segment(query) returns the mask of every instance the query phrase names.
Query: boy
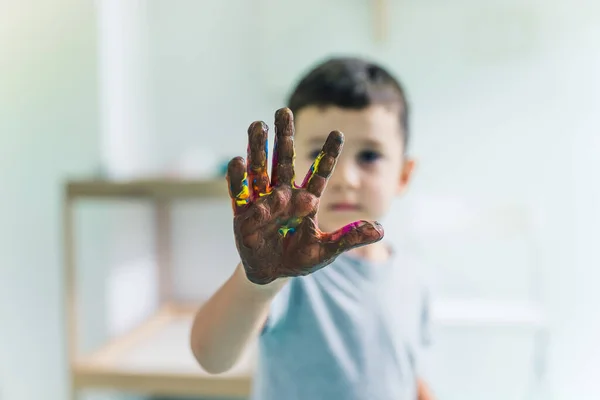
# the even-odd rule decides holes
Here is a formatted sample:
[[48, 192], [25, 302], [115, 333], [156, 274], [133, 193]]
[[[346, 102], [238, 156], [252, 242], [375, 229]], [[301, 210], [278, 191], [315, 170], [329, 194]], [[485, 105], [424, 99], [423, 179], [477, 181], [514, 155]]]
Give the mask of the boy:
[[[248, 159], [234, 158], [227, 169], [234, 212], [234, 234], [241, 261], [232, 276], [197, 313], [191, 333], [191, 348], [198, 362], [210, 373], [220, 373], [232, 367], [249, 342], [259, 337], [259, 361], [253, 389], [253, 400], [429, 400], [433, 398], [419, 374], [419, 352], [426, 341], [427, 305], [414, 271], [399, 252], [383, 240], [383, 228], [375, 221], [385, 216], [394, 197], [405, 192], [414, 168], [414, 161], [407, 156], [408, 131], [408, 106], [402, 86], [381, 66], [356, 58], [332, 58], [321, 63], [300, 80], [289, 100], [288, 108], [277, 110], [275, 117], [275, 139], [271, 179], [267, 175], [268, 132], [265, 123], [255, 122], [249, 128]], [[296, 180], [295, 171], [306, 173], [304, 180]]]

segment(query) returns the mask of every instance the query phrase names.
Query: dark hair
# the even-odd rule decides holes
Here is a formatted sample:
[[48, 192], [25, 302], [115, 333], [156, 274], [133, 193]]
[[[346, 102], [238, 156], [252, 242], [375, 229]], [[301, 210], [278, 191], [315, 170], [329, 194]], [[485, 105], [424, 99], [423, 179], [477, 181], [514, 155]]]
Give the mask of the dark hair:
[[294, 114], [298, 113], [303, 107], [316, 106], [320, 107], [333, 106], [350, 109], [363, 109], [375, 104], [399, 104], [399, 114], [405, 147], [408, 143], [409, 129], [409, 109], [404, 89], [399, 81], [395, 78], [383, 67], [371, 61], [355, 57], [334, 57], [325, 60], [316, 65], [301, 78], [292, 92], [288, 100], [288, 106]]

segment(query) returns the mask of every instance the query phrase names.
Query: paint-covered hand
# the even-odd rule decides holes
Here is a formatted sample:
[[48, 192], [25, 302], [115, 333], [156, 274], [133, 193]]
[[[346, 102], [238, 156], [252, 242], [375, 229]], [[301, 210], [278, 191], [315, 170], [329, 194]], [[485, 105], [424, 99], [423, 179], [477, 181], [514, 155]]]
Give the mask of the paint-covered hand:
[[319, 231], [316, 218], [320, 197], [333, 170], [343, 145], [343, 134], [337, 131], [331, 132], [301, 185], [295, 184], [294, 159], [294, 127], [292, 111], [284, 107], [275, 113], [275, 140], [271, 176], [270, 180], [267, 169], [268, 151], [268, 127], [262, 122], [253, 122], [248, 129], [248, 149], [247, 162], [240, 156], [229, 161], [227, 176], [234, 214], [234, 231], [237, 248], [248, 279], [255, 284], [265, 285], [279, 278], [307, 275], [328, 265], [343, 252], [379, 241], [383, 236], [383, 228], [377, 222], [357, 221], [330, 233]]

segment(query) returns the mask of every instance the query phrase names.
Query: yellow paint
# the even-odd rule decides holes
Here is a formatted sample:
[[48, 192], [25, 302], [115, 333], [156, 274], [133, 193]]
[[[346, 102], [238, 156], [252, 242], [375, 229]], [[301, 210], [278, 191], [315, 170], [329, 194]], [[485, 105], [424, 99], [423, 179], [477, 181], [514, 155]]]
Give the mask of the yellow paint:
[[[296, 175], [295, 170], [294, 168], [293, 175], [291, 181], [292, 188], [294, 186], [295, 186], [296, 179]], [[296, 154], [295, 153], [295, 148], [293, 145], [292, 161], [292, 165], [295, 165]], [[293, 142], [293, 139], [292, 140]]]
[[302, 217], [298, 217], [294, 219], [290, 222], [291, 227], [292, 226], [295, 227], [299, 225], [302, 221], [303, 218]]
[[278, 232], [285, 238], [290, 231], [293, 232], [291, 233], [295, 232], [296, 227], [301, 223], [303, 218], [299, 217], [296, 218], [291, 220], [290, 220], [287, 225], [283, 225], [283, 226], [279, 228]]
[[320, 153], [315, 160], [314, 165], [313, 172], [316, 171], [321, 160], [324, 156], [325, 154], [324, 152], [320, 152]]
[[248, 204], [249, 200], [249, 189], [247, 179], [247, 173], [244, 174], [242, 189], [240, 193], [236, 196], [236, 204], [240, 206], [247, 204]]
[[324, 152], [320, 152], [320, 153], [315, 160], [313, 164], [310, 179], [309, 177], [309, 182], [315, 174], [318, 169], [318, 167], [322, 158], [323, 158], [325, 154]]
[[294, 230], [294, 228], [288, 227], [282, 227], [279, 229], [279, 233], [285, 238], [290, 230]]

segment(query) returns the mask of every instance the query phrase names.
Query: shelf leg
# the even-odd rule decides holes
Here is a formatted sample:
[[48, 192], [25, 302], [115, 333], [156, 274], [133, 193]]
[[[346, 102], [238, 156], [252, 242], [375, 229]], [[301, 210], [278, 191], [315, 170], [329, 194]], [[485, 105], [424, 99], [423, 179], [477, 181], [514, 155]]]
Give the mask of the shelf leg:
[[163, 199], [157, 199], [155, 205], [155, 226], [156, 248], [156, 254], [158, 273], [159, 301], [162, 306], [166, 305], [172, 300], [173, 278], [173, 271], [172, 243], [171, 236], [172, 232], [171, 204], [169, 200]]

